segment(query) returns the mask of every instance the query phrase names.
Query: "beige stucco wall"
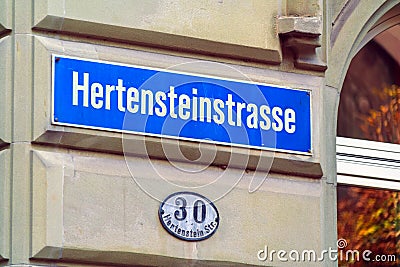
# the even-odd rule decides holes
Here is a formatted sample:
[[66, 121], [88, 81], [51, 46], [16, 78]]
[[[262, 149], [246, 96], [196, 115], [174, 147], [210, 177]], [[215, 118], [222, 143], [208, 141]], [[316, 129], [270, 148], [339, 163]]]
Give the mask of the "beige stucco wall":
[[[221, 55], [239, 58], [245, 60], [254, 60], [278, 64], [281, 60], [281, 56], [278, 36], [269, 26], [273, 24], [278, 12], [278, 1], [198, 1], [194, 2], [182, 1], [158, 1], [154, 0], [146, 1], [75, 1], [49, 1], [41, 0], [34, 3], [34, 27], [44, 31], [52, 30], [69, 34], [85, 35], [103, 39], [113, 39], [136, 44], [141, 44], [170, 49], [174, 49], [211, 55]], [[104, 10], [108, 11], [105, 17]]]
[[[252, 194], [248, 194], [248, 177], [228, 195], [215, 203], [220, 211], [222, 222], [216, 234], [208, 240], [197, 243], [187, 243], [171, 237], [162, 227], [157, 218], [158, 202], [147, 195], [136, 185], [127, 169], [126, 163], [122, 153], [121, 134], [69, 127], [51, 125], [51, 54], [60, 54], [152, 66], [165, 67], [189, 60], [184, 58], [122, 48], [68, 41], [47, 37], [34, 36], [24, 41], [32, 46], [32, 50], [22, 50], [22, 54], [32, 58], [32, 65], [28, 66], [18, 63], [20, 67], [28, 76], [24, 84], [32, 81], [32, 86], [20, 87], [24, 92], [17, 101], [31, 104], [32, 114], [26, 112], [26, 106], [22, 106], [13, 112], [20, 112], [20, 120], [26, 123], [24, 127], [15, 126], [15, 135], [20, 141], [12, 142], [12, 172], [14, 193], [12, 200], [18, 209], [10, 215], [14, 219], [12, 241], [14, 245], [10, 258], [15, 262], [31, 260], [77, 261], [135, 264], [156, 264], [167, 266], [178, 264], [186, 265], [188, 260], [213, 262], [217, 265], [222, 263], [264, 265], [257, 258], [257, 252], [265, 246], [280, 249], [314, 249], [319, 251], [322, 247], [321, 226], [321, 200], [323, 196], [323, 185], [320, 180], [319, 153], [318, 145], [313, 145], [313, 156], [276, 153], [273, 167], [276, 171], [294, 174], [289, 176], [275, 174], [270, 177], [260, 190]], [[319, 89], [322, 82], [321, 77], [250, 67], [236, 66], [253, 80], [311, 90], [313, 97], [313, 109], [318, 110]], [[158, 174], [150, 171], [140, 158], [130, 159], [138, 165], [143, 164], [143, 173], [137, 174], [140, 179], [157, 181]], [[204, 182], [210, 174], [224, 172], [219, 166], [211, 166], [197, 178]], [[214, 164], [227, 163], [225, 157], [228, 153], [222, 147], [217, 149], [222, 158]], [[153, 163], [168, 172], [170, 166], [166, 160], [159, 160]], [[237, 148], [232, 153], [240, 154], [251, 153], [257, 159], [257, 153]], [[238, 169], [231, 174], [233, 179], [241, 175], [244, 170]], [[196, 151], [196, 145], [189, 142], [185, 145], [189, 150]], [[220, 72], [221, 77], [230, 77], [231, 73]], [[318, 134], [314, 134], [313, 143], [318, 144]], [[60, 145], [69, 146], [72, 150], [59, 148]], [[20, 244], [25, 244], [30, 250], [23, 249]], [[320, 132], [314, 123], [314, 133]], [[168, 178], [173, 181], [179, 177], [172, 176]], [[207, 70], [191, 70], [199, 73]], [[160, 141], [154, 139], [153, 145]], [[85, 149], [81, 153], [77, 149]]]
[[[384, 12], [397, 1], [361, 1], [337, 30], [329, 26], [343, 8], [344, 1], [271, 1], [258, 0], [248, 1], [194, 1], [189, 5], [187, 1], [38, 1], [0, 0], [0, 136], [1, 142], [0, 163], [0, 266], [12, 264], [57, 264], [77, 267], [84, 261], [87, 266], [125, 264], [176, 266], [180, 265], [217, 266], [251, 265], [294, 266], [289, 262], [262, 262], [257, 259], [257, 252], [267, 246], [271, 249], [297, 250], [312, 249], [319, 251], [335, 245], [336, 233], [335, 149], [336, 111], [341, 81], [352, 52], [362, 35], [375, 20], [374, 11]], [[221, 146], [204, 148], [216, 151], [217, 157], [199, 177], [204, 181], [215, 174], [222, 173], [230, 155], [251, 155], [242, 181], [229, 194], [214, 203], [220, 211], [221, 223], [217, 232], [208, 240], [192, 243], [177, 240], [163, 229], [157, 218], [159, 202], [144, 193], [134, 181], [126, 166], [120, 133], [51, 125], [51, 54], [56, 54], [161, 68], [166, 68], [197, 60], [200, 66], [212, 62], [220, 62], [238, 70], [253, 81], [310, 90], [312, 98], [312, 154], [300, 155], [289, 153], [263, 153], [262, 159], [275, 157], [269, 178], [256, 193], [248, 193], [248, 184], [260, 155], [258, 151], [235, 148], [232, 152]], [[275, 20], [278, 15], [320, 16], [325, 24], [320, 53], [327, 56], [328, 69], [326, 73], [295, 68], [291, 51], [282, 51]], [[160, 139], [148, 138], [155, 165], [164, 171], [173, 182], [186, 177], [172, 177], [171, 166], [160, 151]], [[236, 78], [234, 73], [223, 69], [185, 68], [182, 64], [181, 70], [197, 74], [210, 74], [225, 78]], [[143, 153], [129, 159], [143, 167], [136, 177], [148, 182], [157, 181], [158, 176], [145, 167]], [[189, 154], [198, 152], [198, 143], [183, 141], [182, 146]], [[334, 261], [298, 263], [301, 266], [336, 266]], [[232, 169], [232, 176], [243, 174], [243, 169]], [[330, 30], [336, 35], [334, 43], [330, 43]], [[141, 142], [144, 138], [136, 136], [133, 142]], [[168, 145], [177, 147], [177, 141], [170, 141]]]
[[[300, 249], [312, 248], [319, 250], [321, 246], [319, 238], [309, 240], [309, 236], [319, 236], [320, 218], [319, 200], [321, 196], [321, 181], [310, 179], [290, 179], [277, 175], [272, 175], [258, 192], [249, 195], [247, 189], [251, 174], [245, 175], [242, 181], [232, 192], [215, 203], [218, 207], [221, 219], [220, 227], [213, 237], [205, 241], [192, 243], [181, 241], [167, 234], [158, 221], [157, 214], [159, 202], [146, 195], [135, 183], [128, 170], [123, 157], [97, 153], [60, 150], [44, 151], [38, 148], [33, 151], [33, 219], [32, 258], [98, 261], [110, 263], [137, 264], [145, 264], [154, 261], [163, 266], [172, 264], [163, 257], [178, 257], [177, 265], [184, 259], [230, 262], [253, 264], [260, 264], [257, 258], [257, 252], [267, 244], [271, 249], [276, 248], [289, 250], [294, 247]], [[142, 173], [135, 172], [136, 179], [158, 181], [153, 172], [146, 169], [145, 159], [135, 158], [137, 167], [144, 166]], [[212, 177], [214, 172], [224, 172], [220, 168], [212, 167], [197, 176], [200, 182]], [[168, 168], [166, 162], [154, 161], [155, 168]], [[123, 252], [131, 253], [131, 257], [118, 258]], [[96, 251], [103, 251], [102, 256], [96, 256]], [[174, 182], [177, 177], [166, 177]], [[310, 262], [303, 265], [310, 266]]]

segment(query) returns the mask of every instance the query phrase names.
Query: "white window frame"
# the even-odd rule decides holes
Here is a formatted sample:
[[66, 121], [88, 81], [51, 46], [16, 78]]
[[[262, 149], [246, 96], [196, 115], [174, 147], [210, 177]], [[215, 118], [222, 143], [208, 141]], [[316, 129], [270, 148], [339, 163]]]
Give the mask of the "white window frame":
[[337, 184], [345, 184], [387, 189], [400, 190], [400, 145], [388, 143], [341, 137], [336, 137], [337, 172]]

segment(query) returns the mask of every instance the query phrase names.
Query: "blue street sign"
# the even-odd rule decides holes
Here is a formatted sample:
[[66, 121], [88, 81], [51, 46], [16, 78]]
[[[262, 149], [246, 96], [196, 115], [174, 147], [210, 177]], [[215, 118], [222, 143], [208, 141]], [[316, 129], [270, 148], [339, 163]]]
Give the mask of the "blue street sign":
[[303, 153], [309, 153], [311, 149], [311, 100], [309, 91], [284, 88], [270, 85], [198, 75], [158, 69], [52, 55], [53, 76], [52, 85], [53, 101], [52, 120], [53, 124], [139, 134], [238, 146]]

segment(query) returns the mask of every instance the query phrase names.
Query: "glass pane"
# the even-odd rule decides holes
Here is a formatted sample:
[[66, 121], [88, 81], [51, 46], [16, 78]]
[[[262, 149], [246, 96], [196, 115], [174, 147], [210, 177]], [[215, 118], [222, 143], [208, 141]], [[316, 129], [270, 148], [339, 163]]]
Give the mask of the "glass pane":
[[[378, 36], [375, 41], [371, 41], [363, 48], [359, 52], [352, 61], [345, 79], [342, 90], [338, 116], [338, 136], [362, 139], [400, 144], [400, 71], [399, 62], [381, 45], [388, 41], [384, 38]], [[395, 35], [395, 31], [400, 33], [400, 26], [391, 30]]]
[[[354, 186], [338, 185], [338, 236], [342, 243], [347, 244], [338, 252], [339, 266], [400, 266], [400, 193], [396, 191], [366, 188]], [[350, 251], [358, 251], [358, 256]], [[342, 239], [346, 240], [345, 243]]]

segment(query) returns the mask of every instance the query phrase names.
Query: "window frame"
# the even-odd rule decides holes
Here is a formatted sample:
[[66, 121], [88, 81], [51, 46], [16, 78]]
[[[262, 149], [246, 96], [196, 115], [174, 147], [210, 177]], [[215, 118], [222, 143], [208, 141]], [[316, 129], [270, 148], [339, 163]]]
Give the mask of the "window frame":
[[342, 184], [355, 185], [368, 187], [381, 188], [396, 190], [400, 190], [400, 145], [366, 140], [341, 137], [337, 137], [336, 140], [337, 178], [337, 183]]

